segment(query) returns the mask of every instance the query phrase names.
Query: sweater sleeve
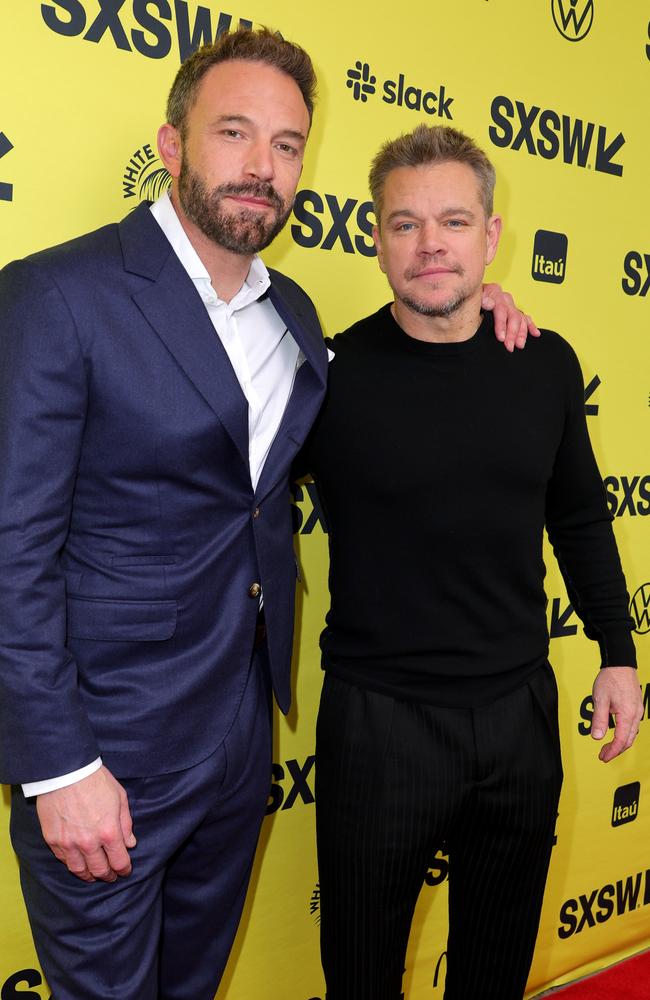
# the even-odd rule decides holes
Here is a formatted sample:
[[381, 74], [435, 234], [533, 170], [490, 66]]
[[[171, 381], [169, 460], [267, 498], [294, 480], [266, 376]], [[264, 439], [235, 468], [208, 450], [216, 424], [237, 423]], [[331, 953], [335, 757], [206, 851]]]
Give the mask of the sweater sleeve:
[[607, 507], [605, 491], [589, 439], [584, 406], [584, 384], [578, 360], [569, 345], [560, 340], [566, 352], [562, 359], [566, 386], [566, 418], [564, 431], [546, 494], [546, 522], [547, 532], [567, 588], [567, 592], [576, 612], [583, 621], [585, 634], [599, 643], [602, 667], [619, 665], [636, 666], [636, 654], [631, 634], [633, 623], [628, 611], [629, 598], [612, 526], [612, 517]]

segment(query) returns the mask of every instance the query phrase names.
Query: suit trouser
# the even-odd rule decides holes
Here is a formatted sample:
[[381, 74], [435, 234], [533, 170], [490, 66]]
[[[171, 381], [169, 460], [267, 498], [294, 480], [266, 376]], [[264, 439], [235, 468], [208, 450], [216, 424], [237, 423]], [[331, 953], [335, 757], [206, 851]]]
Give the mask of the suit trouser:
[[446, 709], [363, 690], [327, 675], [318, 720], [316, 760], [316, 801], [321, 913], [321, 941], [328, 1000], [399, 1000], [407, 945], [415, 904], [437, 850], [449, 854], [449, 927], [445, 1000], [521, 1000], [534, 948], [551, 850], [562, 776], [557, 717], [557, 687], [548, 664], [519, 689], [480, 709]]
[[21, 882], [38, 955], [55, 1000], [212, 1000], [221, 978], [240, 919], [260, 827], [267, 803], [271, 770], [271, 717], [266, 651], [264, 645], [254, 654], [248, 682], [234, 723], [224, 742], [204, 761], [184, 771], [146, 778], [120, 779], [127, 792], [138, 845], [131, 851], [133, 874], [114, 883], [82, 883], [55, 859], [41, 837], [34, 800], [25, 799], [20, 789], [13, 789], [11, 826], [13, 843], [20, 860]]

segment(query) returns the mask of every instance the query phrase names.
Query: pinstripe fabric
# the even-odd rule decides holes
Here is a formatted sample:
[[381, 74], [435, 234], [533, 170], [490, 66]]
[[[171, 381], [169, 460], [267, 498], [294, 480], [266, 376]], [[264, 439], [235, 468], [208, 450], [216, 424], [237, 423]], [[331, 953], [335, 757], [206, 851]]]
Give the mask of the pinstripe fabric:
[[524, 686], [486, 707], [475, 709], [442, 709], [431, 705], [403, 701], [352, 686], [327, 674], [317, 728], [316, 800], [321, 902], [321, 939], [328, 1000], [399, 1000], [410, 923], [424, 876], [437, 850], [444, 847], [449, 855], [449, 895], [450, 919], [445, 1000], [521, 1000], [533, 952], [551, 848], [562, 774], [557, 723], [557, 692], [552, 672], [547, 665]]

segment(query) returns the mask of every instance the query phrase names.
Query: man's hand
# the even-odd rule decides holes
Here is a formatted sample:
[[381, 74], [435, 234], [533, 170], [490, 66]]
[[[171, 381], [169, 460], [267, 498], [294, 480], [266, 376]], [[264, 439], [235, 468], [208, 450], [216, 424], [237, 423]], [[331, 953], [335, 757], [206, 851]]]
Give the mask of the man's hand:
[[44, 839], [58, 859], [66, 865], [71, 873], [86, 882], [92, 882], [98, 879], [109, 882], [130, 874], [132, 867], [127, 848], [132, 848], [136, 845], [126, 792], [104, 766], [77, 783], [37, 796], [36, 805]]
[[512, 352], [515, 347], [524, 348], [528, 335], [539, 337], [540, 332], [529, 315], [524, 314], [516, 307], [512, 295], [503, 291], [498, 283], [491, 283], [483, 286], [483, 293], [481, 305], [484, 310], [493, 311], [494, 317], [495, 332], [498, 340], [503, 342], [506, 349]]
[[631, 746], [638, 732], [638, 727], [644, 711], [637, 671], [630, 667], [609, 667], [600, 669], [593, 686], [594, 715], [592, 719], [591, 734], [594, 739], [601, 740], [607, 732], [610, 713], [615, 717], [615, 726], [614, 739], [600, 750], [599, 759], [604, 762], [612, 760]]

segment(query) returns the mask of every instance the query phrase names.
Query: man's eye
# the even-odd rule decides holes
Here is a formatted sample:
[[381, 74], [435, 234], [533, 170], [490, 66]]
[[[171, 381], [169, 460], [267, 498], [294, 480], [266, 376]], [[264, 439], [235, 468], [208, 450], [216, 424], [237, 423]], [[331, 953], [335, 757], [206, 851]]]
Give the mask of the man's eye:
[[446, 226], [453, 228], [461, 228], [466, 225], [465, 221], [460, 219], [451, 219], [446, 222]]
[[230, 138], [238, 138], [242, 136], [242, 134], [240, 131], [233, 129], [224, 129], [223, 134]]
[[409, 232], [415, 228], [415, 224], [411, 222], [406, 222], [400, 224], [396, 227], [398, 232]]
[[280, 152], [287, 154], [291, 156], [297, 156], [298, 152], [297, 148], [289, 144], [285, 143], [279, 143], [277, 146]]

